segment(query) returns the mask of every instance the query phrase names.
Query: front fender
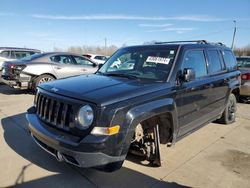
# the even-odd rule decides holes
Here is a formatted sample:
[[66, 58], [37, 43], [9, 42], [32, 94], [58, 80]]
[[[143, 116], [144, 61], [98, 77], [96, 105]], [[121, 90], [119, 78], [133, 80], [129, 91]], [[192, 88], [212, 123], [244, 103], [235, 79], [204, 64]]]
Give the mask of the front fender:
[[126, 119], [123, 126], [128, 127], [124, 141], [122, 154], [123, 154], [127, 153], [133, 136], [134, 136], [134, 132], [137, 125], [141, 122], [149, 118], [165, 113], [169, 113], [172, 115], [173, 131], [173, 142], [175, 142], [178, 128], [177, 114], [176, 105], [173, 99], [169, 98], [164, 98], [166, 99], [162, 99], [143, 104], [140, 105], [133, 108], [128, 111], [126, 115]]

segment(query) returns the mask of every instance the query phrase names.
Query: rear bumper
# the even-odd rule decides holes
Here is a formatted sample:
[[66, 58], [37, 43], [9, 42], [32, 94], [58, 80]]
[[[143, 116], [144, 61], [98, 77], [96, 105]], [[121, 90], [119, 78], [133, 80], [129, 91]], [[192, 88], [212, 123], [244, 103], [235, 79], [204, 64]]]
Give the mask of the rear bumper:
[[250, 96], [250, 81], [246, 81], [248, 82], [243, 83], [240, 88], [240, 95], [243, 96]]
[[21, 89], [28, 89], [30, 84], [29, 80], [31, 79], [26, 80], [22, 79], [22, 77], [19, 78], [21, 79], [16, 79], [13, 77], [8, 76], [4, 75], [1, 75], [1, 81], [6, 84], [10, 86], [11, 87]]
[[125, 160], [126, 155], [120, 156], [112, 156], [105, 154], [105, 148], [103, 149], [103, 146], [106, 146], [105, 140], [103, 143], [98, 143], [98, 145], [102, 147], [102, 149], [99, 150], [96, 143], [90, 144], [92, 143], [87, 143], [90, 150], [86, 149], [82, 149], [85, 144], [83, 140], [78, 143], [71, 140], [55, 132], [49, 130], [44, 127], [37, 117], [36, 114], [28, 112], [26, 116], [29, 123], [29, 129], [31, 132], [31, 134], [37, 144], [46, 151], [61, 161], [66, 161], [66, 162], [77, 166], [86, 168], [102, 166], [111, 163], [123, 161]]

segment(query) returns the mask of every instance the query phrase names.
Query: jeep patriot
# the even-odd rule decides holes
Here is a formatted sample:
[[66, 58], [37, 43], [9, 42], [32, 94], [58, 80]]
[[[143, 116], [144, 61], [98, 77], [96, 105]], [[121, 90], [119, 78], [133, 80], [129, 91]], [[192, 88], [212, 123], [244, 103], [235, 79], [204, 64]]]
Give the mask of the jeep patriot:
[[58, 159], [80, 167], [89, 168], [91, 167], [106, 171], [113, 171], [121, 168], [128, 152], [145, 157], [148, 162], [161, 167], [160, 152], [160, 144], [170, 146], [182, 138], [209, 123], [215, 121], [225, 124], [230, 124], [235, 121], [236, 113], [236, 99], [239, 95], [240, 73], [237, 69], [236, 59], [232, 51], [221, 43], [209, 43], [204, 40], [200, 41], [187, 41], [165, 42], [148, 45], [125, 47], [120, 49], [94, 74], [78, 76], [45, 83], [38, 86], [34, 102], [34, 106], [29, 109], [26, 116], [29, 122], [29, 129], [34, 140], [38, 145]]

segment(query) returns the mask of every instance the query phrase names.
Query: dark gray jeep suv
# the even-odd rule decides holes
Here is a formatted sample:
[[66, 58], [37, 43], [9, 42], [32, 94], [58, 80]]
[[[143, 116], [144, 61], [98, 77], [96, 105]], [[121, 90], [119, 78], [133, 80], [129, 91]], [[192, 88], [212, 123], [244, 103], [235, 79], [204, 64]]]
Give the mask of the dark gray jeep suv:
[[157, 166], [161, 165], [159, 144], [170, 145], [199, 128], [215, 120], [221, 123], [229, 124], [235, 121], [236, 111], [236, 98], [239, 94], [240, 78], [240, 73], [237, 69], [235, 56], [231, 50], [220, 43], [214, 44], [203, 41], [190, 41], [166, 42], [149, 45], [126, 47], [119, 50], [94, 74], [78, 76], [42, 84], [38, 88], [33, 107], [28, 110], [27, 117], [31, 134], [37, 144], [61, 161], [65, 161], [80, 167], [93, 167], [108, 171], [114, 171], [121, 167], [129, 151], [135, 154], [142, 155], [149, 161]]

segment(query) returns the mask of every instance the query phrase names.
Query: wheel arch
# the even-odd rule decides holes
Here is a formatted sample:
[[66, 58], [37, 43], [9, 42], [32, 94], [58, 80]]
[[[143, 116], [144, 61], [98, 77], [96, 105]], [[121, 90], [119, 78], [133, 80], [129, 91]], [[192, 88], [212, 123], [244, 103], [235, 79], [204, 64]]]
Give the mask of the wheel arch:
[[123, 154], [127, 153], [132, 139], [133, 138], [136, 126], [140, 123], [146, 121], [150, 119], [158, 119], [163, 117], [167, 117], [170, 119], [172, 132], [171, 133], [171, 141], [173, 145], [176, 141], [176, 138], [178, 130], [178, 126], [177, 115], [176, 105], [173, 99], [169, 98], [165, 98], [167, 99], [162, 99], [137, 106], [129, 110], [126, 115], [126, 120], [124, 124], [124, 126], [128, 127], [124, 142], [122, 154]]

